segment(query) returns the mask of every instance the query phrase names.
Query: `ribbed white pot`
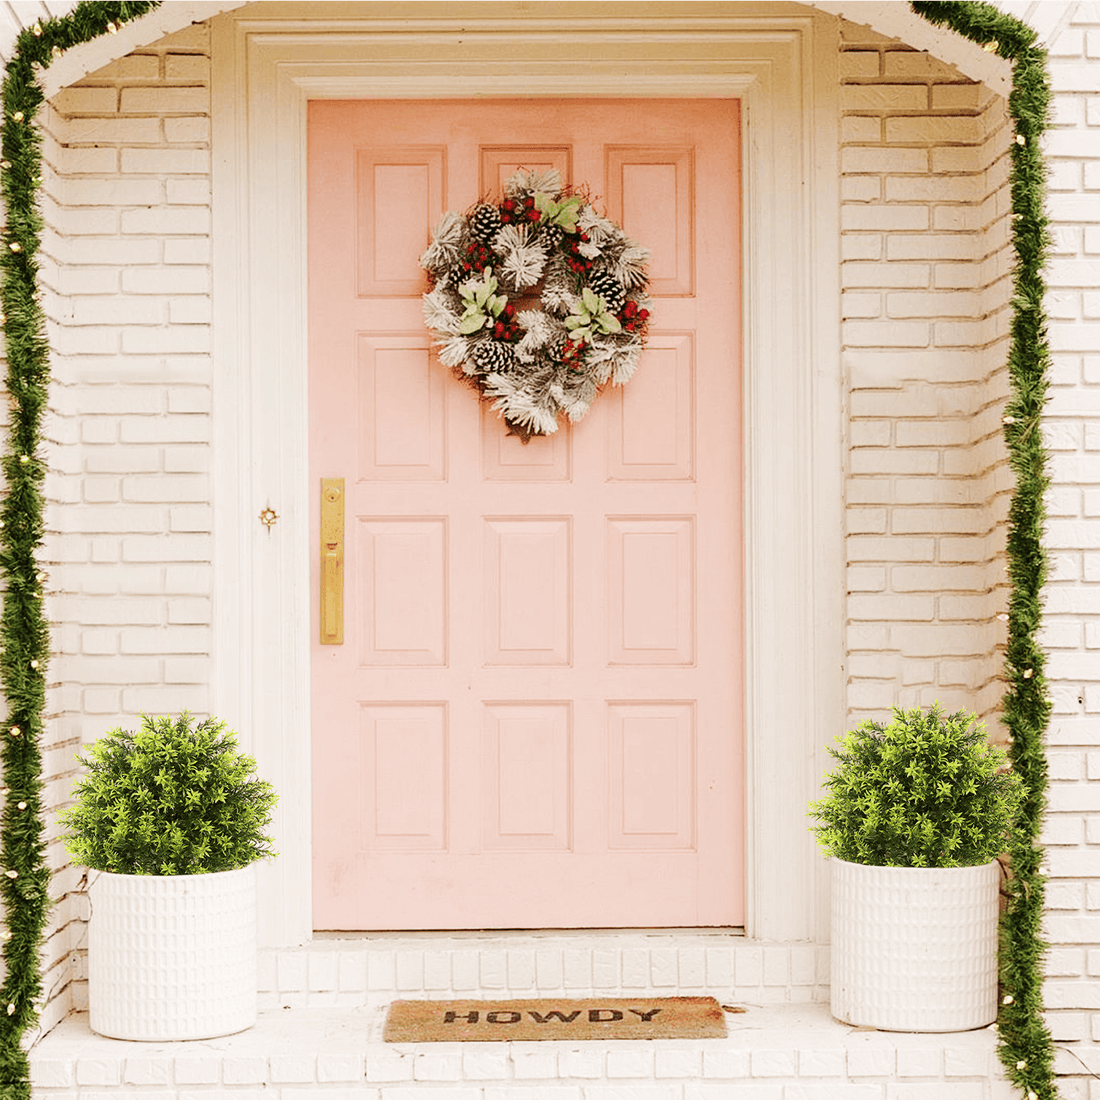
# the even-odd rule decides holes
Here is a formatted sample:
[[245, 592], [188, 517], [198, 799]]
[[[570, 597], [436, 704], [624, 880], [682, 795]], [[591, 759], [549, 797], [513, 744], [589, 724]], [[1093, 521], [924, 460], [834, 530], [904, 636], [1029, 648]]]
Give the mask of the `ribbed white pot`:
[[831, 1006], [834, 1017], [850, 1024], [894, 1031], [946, 1032], [976, 1029], [993, 1023], [997, 1014], [997, 959], [1000, 868], [996, 861], [976, 867], [946, 868], [903, 868], [866, 866], [833, 859], [832, 888]]
[[237, 870], [207, 874], [170, 876], [100, 873], [90, 887], [91, 908], [88, 949], [90, 1026], [95, 1033], [112, 1038], [136, 1040], [181, 1040], [209, 1038], [241, 1031], [255, 1024], [257, 1008], [256, 943], [256, 882], [254, 865]]

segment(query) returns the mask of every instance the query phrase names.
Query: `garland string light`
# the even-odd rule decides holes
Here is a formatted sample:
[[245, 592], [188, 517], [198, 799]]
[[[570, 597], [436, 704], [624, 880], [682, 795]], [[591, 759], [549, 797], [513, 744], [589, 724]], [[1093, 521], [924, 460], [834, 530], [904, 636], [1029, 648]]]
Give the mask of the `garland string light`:
[[37, 74], [67, 49], [96, 38], [159, 6], [152, 0], [85, 2], [64, 17], [42, 20], [21, 31], [4, 75], [0, 132], [0, 186], [6, 211], [0, 246], [0, 285], [6, 353], [6, 384], [10, 413], [5, 450], [0, 458], [6, 493], [0, 508], [0, 575], [4, 584], [0, 678], [8, 710], [5, 726], [0, 731], [0, 757], [4, 777], [3, 806], [0, 824], [0, 896], [4, 907], [3, 955], [5, 971], [0, 998], [0, 1100], [30, 1100], [29, 1062], [21, 1040], [37, 1021], [43, 987], [39, 953], [50, 903], [43, 816], [40, 738], [43, 732], [49, 633], [43, 605], [46, 577], [37, 559], [44, 532], [42, 487], [47, 465], [41, 453], [41, 421], [48, 402], [49, 353], [37, 279], [42, 220], [36, 204], [42, 169], [41, 136], [34, 120], [45, 98]]
[[[0, 1002], [0, 1100], [30, 1100], [29, 1065], [20, 1040], [36, 1020], [36, 1003], [42, 992], [39, 952], [48, 909], [48, 881], [42, 820], [40, 738], [43, 722], [49, 629], [41, 607], [45, 578], [35, 558], [43, 535], [41, 421], [47, 400], [48, 350], [37, 285], [37, 255], [42, 227], [36, 201], [41, 169], [40, 136], [33, 122], [44, 98], [36, 74], [66, 49], [118, 31], [119, 26], [158, 7], [160, 0], [84, 0], [67, 16], [41, 21], [20, 32], [4, 78], [0, 179], [6, 214], [0, 257], [0, 284], [11, 412], [5, 452], [0, 459], [8, 493], [0, 508], [0, 574], [6, 587], [0, 624], [3, 640], [0, 677], [9, 712], [0, 742], [5, 787], [0, 829], [0, 893], [7, 925], [0, 934], [6, 971]], [[1009, 108], [1017, 128], [1012, 154], [1013, 241], [1017, 258], [1009, 371], [1013, 390], [1003, 423], [1016, 485], [1009, 517], [1008, 558], [1011, 583], [1004, 720], [1012, 736], [1010, 756], [1028, 788], [1024, 820], [1013, 841], [1009, 905], [1003, 921], [1001, 1055], [1010, 1079], [1032, 1100], [1056, 1098], [1050, 1036], [1041, 1019], [1043, 877], [1038, 842], [1047, 787], [1043, 739], [1050, 708], [1036, 634], [1041, 620], [1040, 593], [1046, 570], [1042, 541], [1043, 493], [1048, 483], [1039, 427], [1047, 386], [1048, 363], [1041, 269], [1045, 250], [1044, 169], [1038, 139], [1045, 125], [1049, 94], [1044, 54], [1028, 26], [978, 0], [949, 3], [914, 0], [911, 8], [1015, 62]]]
[[1043, 541], [1044, 493], [1049, 483], [1041, 434], [1041, 419], [1047, 393], [1050, 359], [1044, 308], [1045, 287], [1042, 275], [1048, 236], [1044, 206], [1045, 168], [1039, 139], [1047, 124], [1050, 90], [1045, 54], [1032, 28], [981, 0], [917, 2], [910, 7], [929, 21], [944, 25], [1013, 63], [1012, 88], [1007, 102], [1016, 135], [1010, 146], [1012, 241], [1015, 253], [1013, 309], [1008, 364], [1011, 391], [1002, 421], [1015, 486], [1009, 510], [1006, 554], [1010, 584], [1004, 675], [1008, 686], [1003, 699], [1003, 721], [1010, 733], [1009, 757], [1027, 790], [1020, 819], [1009, 845], [1011, 872], [1001, 930], [1000, 975], [1002, 994], [998, 1018], [999, 1054], [1008, 1078], [1028, 1100], [1053, 1100], [1057, 1095], [1051, 1036], [1042, 1017], [1044, 875], [1040, 837], [1049, 786], [1044, 741], [1051, 709], [1044, 672], [1045, 657], [1036, 640], [1042, 617], [1041, 592], [1047, 570]]

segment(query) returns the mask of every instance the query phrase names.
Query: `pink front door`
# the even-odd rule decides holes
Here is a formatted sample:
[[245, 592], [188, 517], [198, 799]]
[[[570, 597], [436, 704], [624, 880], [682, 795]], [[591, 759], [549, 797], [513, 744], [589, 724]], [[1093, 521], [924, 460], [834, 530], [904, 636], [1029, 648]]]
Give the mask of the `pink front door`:
[[[738, 925], [743, 922], [739, 198], [739, 114], [735, 100], [479, 100], [443, 102], [313, 101], [309, 111], [310, 396], [314, 635], [312, 688], [314, 924], [320, 930]], [[631, 383], [603, 394], [583, 422], [525, 446], [435, 359], [421, 318], [419, 257], [440, 214], [495, 194], [516, 167], [556, 166], [651, 252], [651, 342]], [[319, 643], [319, 479], [346, 479], [344, 642]]]

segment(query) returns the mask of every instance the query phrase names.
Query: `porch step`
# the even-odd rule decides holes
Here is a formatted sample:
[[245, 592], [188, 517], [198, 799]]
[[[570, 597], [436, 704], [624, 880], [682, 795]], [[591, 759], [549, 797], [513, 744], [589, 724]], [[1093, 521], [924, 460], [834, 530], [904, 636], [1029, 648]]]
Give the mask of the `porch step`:
[[335, 1008], [278, 1008], [262, 1011], [257, 1026], [236, 1036], [185, 1043], [143, 1043], [105, 1039], [90, 1032], [86, 1013], [72, 1014], [30, 1051], [34, 1100], [114, 1100], [128, 1096], [149, 1100], [197, 1100], [217, 1096], [254, 1100], [529, 1100], [1010, 1100], [1014, 1093], [999, 1072], [993, 1028], [945, 1035], [914, 1035], [858, 1030], [833, 1020], [824, 1004], [748, 1006], [746, 1013], [726, 1016], [730, 1033], [727, 1039], [571, 1042], [387, 1044], [380, 1038], [389, 997], [371, 997], [364, 1006]]

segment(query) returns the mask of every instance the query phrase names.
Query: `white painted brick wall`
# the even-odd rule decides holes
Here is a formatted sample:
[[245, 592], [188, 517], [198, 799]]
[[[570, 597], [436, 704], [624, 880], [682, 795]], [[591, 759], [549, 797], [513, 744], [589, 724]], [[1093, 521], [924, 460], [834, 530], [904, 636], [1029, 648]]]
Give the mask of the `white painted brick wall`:
[[1095, 1042], [1100, 1039], [1100, 1001], [1096, 997], [1100, 952], [1100, 645], [1100, 540], [1098, 536], [1096, 488], [1100, 470], [1100, 327], [1095, 324], [1100, 264], [1100, 7], [1096, 3], [1074, 4], [1050, 46], [1055, 125], [1046, 142], [1050, 169], [1048, 208], [1052, 222], [1052, 259], [1048, 269], [1050, 337], [1055, 359], [1054, 380], [1045, 431], [1053, 483], [1048, 499], [1047, 546], [1051, 556], [1043, 643], [1048, 650], [1054, 709], [1049, 733], [1051, 781], [1050, 807], [1044, 839], [1048, 847], [1050, 912], [1045, 933], [1052, 944], [1046, 996], [1052, 1032], [1061, 1047], [1056, 1065], [1061, 1073], [1076, 1075], [1082, 1071], [1071, 1050], [1096, 1070]]
[[[46, 116], [46, 247], [43, 270], [56, 376], [51, 423], [50, 613], [55, 625], [46, 770], [48, 797], [58, 805], [70, 789], [77, 746], [143, 710], [205, 709], [210, 657], [210, 132], [206, 28], [196, 26], [117, 61], [55, 97]], [[892, 704], [940, 701], [993, 713], [1000, 697], [1003, 518], [1011, 485], [1000, 435], [1008, 275], [1005, 125], [1001, 102], [934, 60], [845, 25], [841, 53], [844, 331], [849, 413], [849, 703], [852, 722]], [[1049, 1003], [1056, 1037], [1081, 1049], [1100, 1038], [1100, 1012], [1088, 993], [1100, 975], [1100, 885], [1094, 880], [1100, 837], [1100, 472], [1100, 86], [1096, 79], [1100, 5], [1074, 5], [1053, 51], [1057, 128], [1050, 136], [1054, 255], [1049, 270], [1056, 382], [1046, 436], [1055, 460], [1048, 539], [1052, 554], [1045, 643], [1053, 650], [1052, 796], [1046, 839], [1051, 848]], [[56, 841], [48, 850], [60, 897], [47, 947], [48, 1024], [68, 1010], [73, 975], [80, 976], [85, 898]], [[597, 962], [535, 955], [534, 986], [577, 987], [577, 964], [597, 982]], [[757, 975], [751, 954], [738, 955], [736, 981], [766, 987], [778, 980], [761, 954]], [[438, 979], [427, 956], [399, 981], [434, 989]], [[503, 977], [521, 986], [527, 981], [523, 959], [506, 961]], [[622, 959], [622, 983], [633, 981], [628, 952]]]
[[850, 24], [842, 24], [842, 281], [849, 438], [847, 509], [850, 586], [848, 600], [850, 721], [886, 713], [892, 704], [962, 706], [990, 716], [1000, 699], [997, 613], [1003, 605], [1001, 521], [1008, 482], [999, 438], [1004, 382], [991, 377], [1003, 357], [1008, 314], [1006, 235], [1001, 215], [1007, 207], [1004, 103], [948, 67]]
[[[206, 711], [210, 655], [210, 250], [209, 29], [199, 24], [108, 66], [55, 96], [44, 116], [47, 161], [43, 208], [49, 225], [43, 266], [55, 379], [48, 435], [53, 439], [47, 555], [51, 563], [49, 613], [54, 627], [53, 690], [47, 752], [47, 781], [54, 806], [68, 800], [78, 748], [117, 724], [136, 726], [140, 712]], [[70, 982], [81, 975], [85, 908], [78, 869], [69, 868], [55, 882], [56, 907], [48, 949], [47, 985], [59, 993], [43, 1020], [47, 1028], [74, 1004]], [[50, 864], [65, 867], [63, 846], [51, 840]]]

